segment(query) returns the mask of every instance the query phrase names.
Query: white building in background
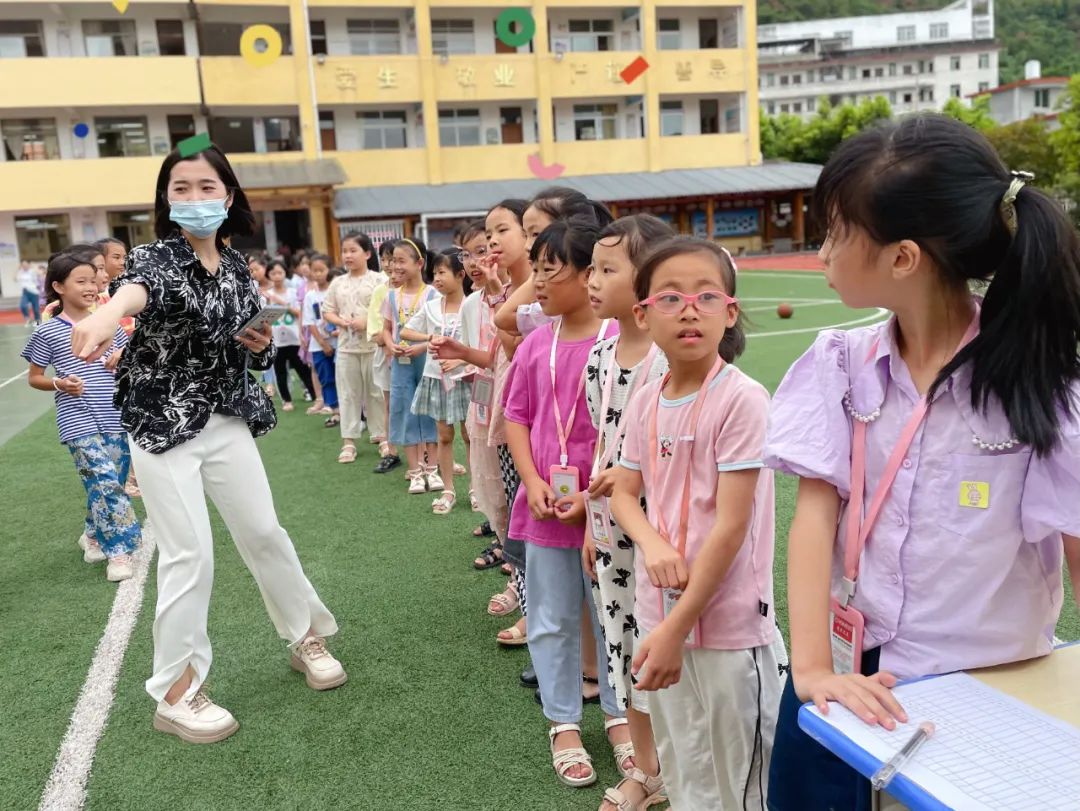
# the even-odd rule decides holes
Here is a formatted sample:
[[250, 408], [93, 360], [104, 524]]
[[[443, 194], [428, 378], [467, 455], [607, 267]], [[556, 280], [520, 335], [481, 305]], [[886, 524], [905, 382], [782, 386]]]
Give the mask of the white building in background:
[[1045, 118], [1050, 131], [1059, 128], [1058, 116], [1062, 99], [1070, 80], [1069, 76], [1045, 77], [1041, 76], [1041, 63], [1037, 60], [1030, 60], [1025, 65], [1025, 78], [989, 90], [990, 114], [997, 123], [1005, 125], [1035, 117]]
[[941, 109], [950, 97], [967, 101], [971, 96], [989, 91], [998, 85], [998, 45], [994, 39], [994, 0], [958, 0], [939, 10], [781, 23], [758, 26], [758, 56], [761, 105], [768, 116], [786, 113], [811, 117], [823, 96], [835, 105], [881, 96], [887, 99], [897, 113]]

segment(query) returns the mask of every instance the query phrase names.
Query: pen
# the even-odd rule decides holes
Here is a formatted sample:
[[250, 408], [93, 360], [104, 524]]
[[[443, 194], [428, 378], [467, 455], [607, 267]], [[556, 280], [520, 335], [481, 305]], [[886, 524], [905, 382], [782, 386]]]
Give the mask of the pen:
[[872, 788], [879, 791], [886, 788], [898, 772], [911, 760], [920, 748], [935, 732], [935, 725], [929, 721], [925, 721], [920, 724], [915, 732], [905, 745], [872, 776], [871, 780]]

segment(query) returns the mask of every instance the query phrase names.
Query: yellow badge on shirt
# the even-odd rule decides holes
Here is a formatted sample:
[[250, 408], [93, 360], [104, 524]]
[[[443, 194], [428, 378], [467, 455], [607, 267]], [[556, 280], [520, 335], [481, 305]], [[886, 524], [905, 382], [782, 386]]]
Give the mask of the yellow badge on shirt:
[[984, 509], [988, 509], [990, 502], [990, 490], [988, 482], [968, 481], [962, 481], [960, 485], [959, 500], [960, 506], [965, 507]]

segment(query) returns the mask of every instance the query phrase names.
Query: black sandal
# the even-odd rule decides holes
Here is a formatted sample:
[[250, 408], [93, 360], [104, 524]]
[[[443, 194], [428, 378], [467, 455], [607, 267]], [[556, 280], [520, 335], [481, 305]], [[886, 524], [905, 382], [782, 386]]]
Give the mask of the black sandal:
[[495, 533], [489, 522], [486, 521], [472, 531], [473, 536], [478, 538], [494, 536]]
[[[473, 563], [474, 568], [478, 570], [486, 570], [502, 564], [502, 557], [496, 554], [501, 551], [501, 547], [496, 544], [492, 544], [485, 548], [479, 557]], [[478, 561], [483, 561], [482, 565], [478, 565]]]
[[330, 428], [331, 427], [337, 427], [340, 423], [340, 415], [334, 414], [327, 418], [324, 422], [324, 427]]

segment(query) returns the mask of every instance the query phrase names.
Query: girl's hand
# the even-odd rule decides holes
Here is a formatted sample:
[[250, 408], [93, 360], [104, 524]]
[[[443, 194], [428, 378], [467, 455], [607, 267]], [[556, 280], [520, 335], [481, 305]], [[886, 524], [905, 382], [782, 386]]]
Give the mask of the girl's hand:
[[427, 351], [428, 347], [424, 342], [419, 344], [410, 345], [403, 348], [403, 354], [413, 358], [423, 355]]
[[112, 347], [120, 317], [106, 304], [75, 325], [72, 330], [72, 351], [75, 356], [88, 362], [92, 362], [102, 357]]
[[485, 277], [489, 283], [498, 279], [498, 266], [496, 257], [493, 255], [485, 255], [476, 261], [478, 268], [483, 272]]
[[823, 715], [828, 713], [828, 700], [837, 701], [869, 725], [879, 724], [887, 730], [894, 730], [897, 720], [906, 724], [908, 716], [890, 690], [897, 682], [896, 677], [886, 670], [869, 677], [858, 674], [838, 675], [831, 671], [822, 670], [799, 676], [793, 675], [797, 695], [804, 701], [812, 701]]
[[609, 468], [599, 473], [589, 484], [588, 491], [590, 498], [606, 497], [610, 498], [614, 492], [614, 486], [618, 471], [614, 468]]
[[637, 689], [644, 691], [659, 690], [680, 682], [685, 637], [675, 635], [669, 627], [669, 623], [665, 621], [655, 628], [638, 646], [632, 662], [632, 673], [636, 676], [647, 665], [647, 672], [637, 683]]
[[453, 338], [444, 336], [437, 336], [432, 338], [430, 345], [432, 351], [439, 360], [464, 360], [465, 345]]
[[234, 336], [236, 340], [247, 349], [254, 354], [260, 354], [267, 350], [270, 345], [272, 336], [272, 326], [266, 325], [260, 330], [248, 328], [241, 334]]
[[440, 360], [439, 363], [441, 370], [444, 374], [452, 371], [464, 365], [464, 361], [460, 360]]
[[366, 319], [362, 320], [358, 318], [354, 318], [348, 322], [348, 326], [352, 329], [361, 332], [366, 331], [367, 327]]
[[556, 500], [554, 492], [547, 482], [538, 477], [526, 485], [528, 507], [532, 516], [536, 520], [547, 520], [554, 517], [554, 507]]
[[320, 346], [320, 350], [325, 355], [329, 357], [333, 356], [334, 352], [334, 348], [328, 341], [322, 340], [317, 340]]
[[395, 357], [401, 357], [405, 352], [405, 348], [398, 344], [389, 344], [387, 348], [390, 354]]
[[77, 376], [73, 374], [60, 378], [54, 378], [54, 387], [66, 394], [78, 397], [84, 393], [84, 382]]
[[644, 554], [646, 567], [653, 586], [659, 588], [669, 588], [683, 590], [687, 585], [689, 574], [687, 564], [683, 557], [668, 542], [659, 539], [639, 545]]
[[114, 351], [104, 360], [103, 364], [106, 370], [114, 372], [118, 366], [124, 350], [123, 348], [119, 348]]
[[596, 549], [595, 542], [588, 531], [585, 534], [582, 550], [582, 559], [583, 569], [595, 583], [597, 581], [597, 577], [595, 565], [596, 561]]
[[585, 509], [584, 496], [581, 492], [556, 500], [554, 512], [555, 517], [563, 524], [576, 526], [583, 525], [585, 521]]

